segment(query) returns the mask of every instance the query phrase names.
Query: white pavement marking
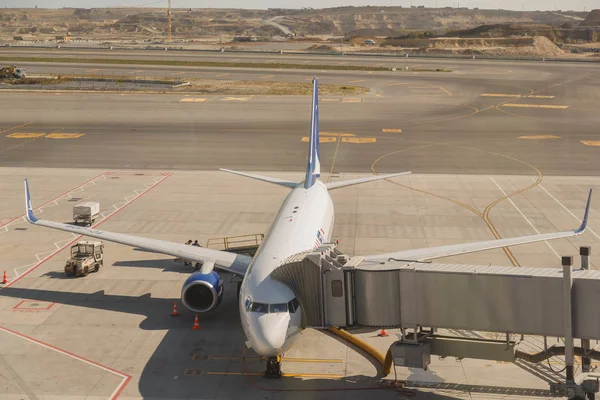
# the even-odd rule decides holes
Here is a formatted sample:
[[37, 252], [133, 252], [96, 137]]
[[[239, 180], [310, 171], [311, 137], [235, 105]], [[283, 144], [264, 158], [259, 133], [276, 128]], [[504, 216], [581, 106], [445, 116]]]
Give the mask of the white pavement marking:
[[[565, 206], [541, 185], [538, 186], [555, 201], [565, 210], [578, 221], [581, 222], [581, 217], [583, 216], [578, 217]], [[592, 228], [588, 226], [588, 230], [594, 234], [599, 240], [600, 238], [600, 237]]]
[[[37, 265], [44, 260], [63, 250], [76, 240], [83, 236], [79, 235], [70, 232], [71, 238], [67, 239], [62, 239], [53, 243], [55, 249], [35, 254], [36, 262], [14, 268], [13, 271], [15, 275], [13, 278], [9, 279], [9, 283], [20, 276], [19, 270], [27, 268], [26, 273], [34, 266]], [[136, 199], [157, 185], [169, 176], [169, 175], [158, 178], [154, 178], [154, 184], [145, 184], [145, 189], [135, 190], [136, 196], [129, 196], [125, 197], [126, 201], [112, 205], [113, 209], [109, 212], [104, 212], [100, 214], [102, 218], [96, 225], [100, 224], [112, 215], [119, 211], [123, 207]]]
[[[33, 211], [37, 212], [42, 213], [46, 207], [57, 205], [59, 200], [65, 197], [73, 198], [72, 193], [80, 192], [85, 191], [84, 187], [91, 184], [96, 185], [95, 181], [99, 179], [106, 179], [106, 171], [102, 175], [98, 176], [92, 180], [87, 182], [68, 192], [40, 206]], [[18, 217], [6, 224], [0, 227], [0, 233], [8, 232], [8, 226], [17, 223], [22, 222], [26, 222], [25, 215]]]
[[[537, 234], [541, 234], [539, 231], [530, 221], [521, 211], [512, 200], [509, 196], [507, 199], [514, 207], [526, 221], [534, 230]], [[503, 194], [504, 196], [508, 196], [507, 195], [497, 182], [495, 181], [493, 177], [489, 177]], [[550, 245], [548, 241], [544, 241], [546, 244], [559, 259], [561, 258], [554, 248]]]
[[50, 345], [30, 337], [11, 330], [7, 328], [0, 326], [0, 330], [26, 340], [32, 343], [37, 344], [45, 348], [92, 366], [113, 374], [122, 378], [120, 383], [108, 398], [112, 400], [117, 397], [131, 378], [130, 376], [105, 366], [86, 359], [69, 352]]

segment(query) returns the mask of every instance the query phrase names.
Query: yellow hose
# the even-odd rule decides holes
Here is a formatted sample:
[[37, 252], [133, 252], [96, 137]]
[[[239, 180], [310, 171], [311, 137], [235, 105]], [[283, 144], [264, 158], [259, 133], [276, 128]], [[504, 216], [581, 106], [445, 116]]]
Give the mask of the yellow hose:
[[357, 337], [340, 328], [334, 327], [329, 327], [328, 331], [336, 335], [364, 351], [371, 356], [378, 362], [382, 365], [382, 372], [385, 377], [390, 373], [392, 364], [392, 359], [391, 352], [389, 349], [385, 357], [384, 357], [382, 353], [369, 344]]

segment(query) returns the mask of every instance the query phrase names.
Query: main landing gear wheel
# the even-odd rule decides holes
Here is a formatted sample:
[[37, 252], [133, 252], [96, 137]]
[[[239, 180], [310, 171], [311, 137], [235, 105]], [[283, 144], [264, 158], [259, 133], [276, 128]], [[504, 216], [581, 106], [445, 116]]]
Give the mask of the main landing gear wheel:
[[267, 365], [265, 373], [265, 377], [268, 378], [280, 378], [282, 377], [281, 366], [281, 358], [282, 357], [279, 356], [275, 357], [269, 357], [267, 360]]

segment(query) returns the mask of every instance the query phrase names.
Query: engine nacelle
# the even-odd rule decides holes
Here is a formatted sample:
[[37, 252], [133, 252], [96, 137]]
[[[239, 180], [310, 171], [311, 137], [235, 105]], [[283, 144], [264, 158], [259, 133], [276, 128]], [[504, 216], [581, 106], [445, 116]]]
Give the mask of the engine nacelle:
[[215, 309], [220, 303], [222, 299], [224, 290], [223, 287], [223, 281], [217, 272], [213, 271], [207, 275], [200, 272], [195, 272], [187, 278], [182, 288], [181, 299], [186, 308], [195, 312], [207, 312]]

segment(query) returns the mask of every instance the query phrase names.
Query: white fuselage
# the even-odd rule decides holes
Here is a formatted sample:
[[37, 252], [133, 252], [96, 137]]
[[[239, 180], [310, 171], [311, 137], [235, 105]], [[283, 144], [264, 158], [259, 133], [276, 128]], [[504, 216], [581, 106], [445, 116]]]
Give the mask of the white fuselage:
[[293, 292], [286, 285], [271, 278], [270, 274], [290, 256], [313, 249], [330, 240], [334, 222], [334, 210], [333, 203], [325, 185], [318, 180], [311, 188], [306, 189], [302, 186], [293, 189], [284, 202], [262, 244], [256, 253], [243, 280], [240, 292], [240, 312], [242, 325], [250, 346], [261, 356], [272, 357], [283, 354], [291, 345], [295, 337], [301, 330], [301, 310]]

